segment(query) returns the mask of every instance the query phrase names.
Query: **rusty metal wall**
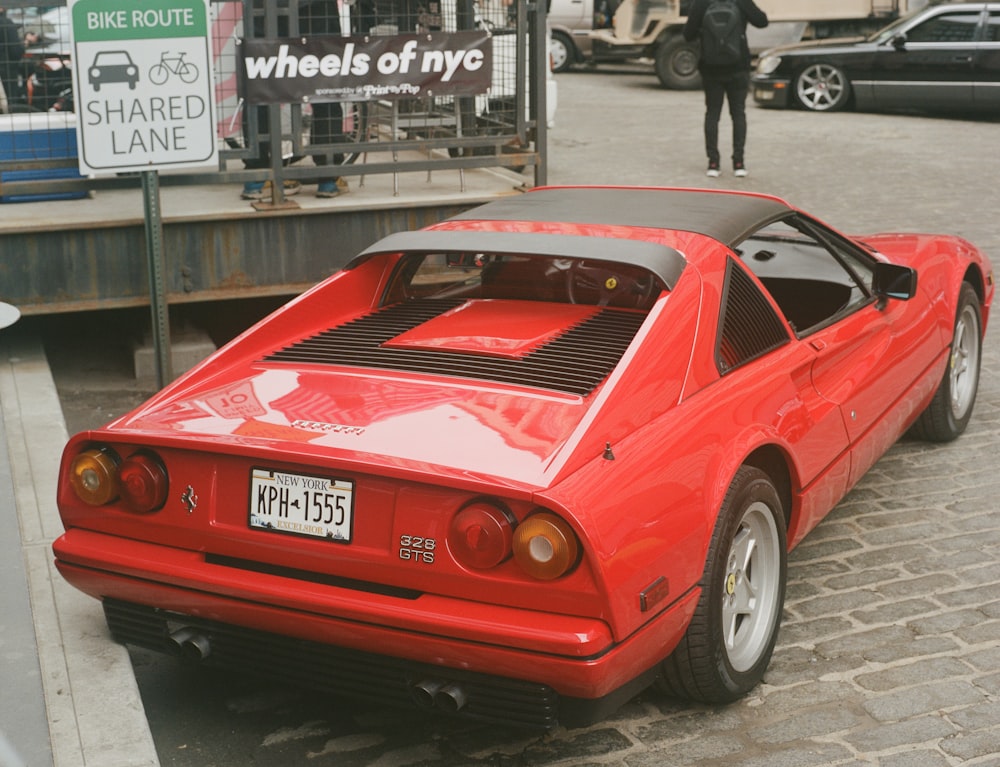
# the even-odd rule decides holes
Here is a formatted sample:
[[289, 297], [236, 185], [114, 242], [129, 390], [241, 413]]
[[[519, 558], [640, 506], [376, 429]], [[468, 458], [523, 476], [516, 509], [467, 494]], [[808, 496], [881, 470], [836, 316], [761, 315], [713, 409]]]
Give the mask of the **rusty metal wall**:
[[[395, 231], [424, 227], [467, 209], [472, 204], [432, 202], [426, 206], [345, 211], [308, 215], [271, 215], [210, 220], [166, 222], [164, 226], [165, 273], [169, 303], [295, 294], [328, 276], [375, 240]], [[149, 286], [142, 223], [109, 227], [0, 233], [0, 296], [27, 315], [149, 305]]]

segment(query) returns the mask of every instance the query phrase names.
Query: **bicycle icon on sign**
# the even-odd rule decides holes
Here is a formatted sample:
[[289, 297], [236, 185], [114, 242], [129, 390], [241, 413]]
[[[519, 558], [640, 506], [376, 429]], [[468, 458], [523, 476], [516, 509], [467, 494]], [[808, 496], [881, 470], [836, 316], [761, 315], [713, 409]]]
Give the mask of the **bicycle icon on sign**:
[[156, 85], [162, 85], [166, 83], [171, 74], [176, 75], [185, 83], [189, 84], [195, 82], [198, 77], [198, 70], [195, 65], [184, 60], [185, 52], [180, 52], [175, 56], [169, 56], [167, 51], [161, 53], [160, 61], [149, 70], [149, 80]]

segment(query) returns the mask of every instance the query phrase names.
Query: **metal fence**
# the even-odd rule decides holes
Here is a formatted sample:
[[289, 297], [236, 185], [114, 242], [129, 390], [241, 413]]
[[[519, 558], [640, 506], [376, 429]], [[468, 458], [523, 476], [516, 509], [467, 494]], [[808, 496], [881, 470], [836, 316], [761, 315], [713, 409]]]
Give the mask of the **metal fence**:
[[[271, 180], [271, 201], [281, 203], [286, 181], [309, 183], [325, 178], [435, 170], [498, 167], [533, 170], [535, 184], [545, 183], [548, 61], [544, 6], [530, 0], [211, 0], [209, 17], [219, 155], [218, 169], [164, 175], [162, 184], [232, 184]], [[20, 0], [6, 0], [7, 27], [15, 27], [25, 49], [18, 58], [0, 39], [0, 74], [7, 96], [0, 113], [0, 202], [86, 195], [91, 190], [137, 186], [132, 173], [82, 178], [76, 171], [75, 120], [86, 119], [86, 105], [74, 104], [69, 12], [65, 5], [39, 7]], [[415, 94], [379, 81], [379, 72], [339, 102], [305, 97], [261, 102], [247, 86], [246, 53], [248, 45], [312, 40], [323, 35], [353, 41], [359, 46], [381, 44], [395, 56], [408, 39], [445, 38], [473, 30], [486, 33], [492, 60], [486, 82], [475, 93], [425, 87]]]

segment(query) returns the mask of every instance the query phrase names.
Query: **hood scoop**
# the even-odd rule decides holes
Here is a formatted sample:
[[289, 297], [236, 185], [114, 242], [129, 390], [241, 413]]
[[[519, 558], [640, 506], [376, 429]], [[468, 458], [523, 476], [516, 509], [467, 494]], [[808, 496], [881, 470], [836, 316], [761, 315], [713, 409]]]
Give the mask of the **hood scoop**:
[[318, 364], [391, 370], [457, 377], [554, 390], [584, 396], [593, 391], [616, 366], [644, 320], [645, 313], [581, 305], [499, 299], [495, 300], [430, 300], [412, 301], [385, 307], [370, 314], [316, 334], [268, 355], [264, 361], [300, 364]]

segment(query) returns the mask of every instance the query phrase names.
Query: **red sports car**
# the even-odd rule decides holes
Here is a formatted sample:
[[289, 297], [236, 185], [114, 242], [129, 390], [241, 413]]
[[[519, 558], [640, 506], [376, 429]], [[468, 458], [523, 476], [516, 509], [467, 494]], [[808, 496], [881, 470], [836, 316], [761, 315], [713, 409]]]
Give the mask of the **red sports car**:
[[258, 324], [134, 412], [70, 440], [62, 461], [58, 503], [67, 532], [53, 544], [58, 567], [69, 583], [101, 600], [116, 640], [338, 693], [532, 727], [571, 726], [596, 720], [648, 685], [694, 701], [731, 702], [761, 681], [776, 642], [785, 589], [787, 555], [904, 432], [941, 443], [960, 436], [972, 413], [994, 280], [988, 259], [960, 237], [887, 233], [852, 240], [775, 197], [732, 192], [622, 187], [544, 188], [492, 202], [424, 230], [394, 234], [372, 245], [340, 271]]

